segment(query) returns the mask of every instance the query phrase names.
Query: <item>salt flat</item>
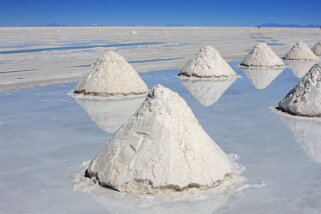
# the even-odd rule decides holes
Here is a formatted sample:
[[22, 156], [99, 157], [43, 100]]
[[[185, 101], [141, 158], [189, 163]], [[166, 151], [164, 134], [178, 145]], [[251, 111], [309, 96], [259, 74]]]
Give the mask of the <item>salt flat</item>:
[[[311, 48], [320, 39], [321, 33], [319, 29], [299, 28], [261, 28], [229, 27], [140, 27], [132, 26], [130, 27], [52, 27], [0, 28], [0, 90], [13, 89], [73, 81], [81, 78], [94, 60], [109, 50], [115, 50], [125, 57], [134, 67], [139, 72], [146, 72], [150, 71], [181, 68], [202, 46], [212, 45], [220, 52], [225, 60], [242, 59], [257, 41], [267, 42], [279, 56], [283, 56], [297, 40], [305, 40]], [[134, 29], [137, 33], [136, 35], [130, 34]]]
[[[76, 87], [76, 83], [61, 84], [4, 92], [0, 93], [0, 168], [0, 188], [2, 192], [0, 199], [0, 209], [2, 213], [31, 213], [35, 214], [62, 213], [214, 213], [220, 214], [247, 213], [317, 214], [321, 212], [321, 185], [320, 144], [321, 122], [286, 117], [273, 111], [268, 107], [275, 106], [299, 80], [289, 68], [276, 75], [271, 72], [272, 78], [262, 77], [263, 87], [256, 89], [255, 81], [248, 79], [246, 75], [237, 65], [240, 61], [232, 61], [231, 65], [240, 77], [226, 87], [212, 85], [221, 96], [213, 103], [206, 106], [198, 98], [198, 93], [205, 99], [211, 99], [212, 93], [204, 93], [203, 86], [196, 82], [192, 93], [186, 86], [184, 81], [176, 77], [179, 70], [167, 70], [140, 74], [150, 89], [156, 84], [161, 84], [179, 93], [186, 101], [204, 129], [227, 154], [236, 157], [236, 161], [246, 169], [242, 174], [247, 180], [239, 186], [209, 197], [203, 196], [190, 199], [171, 198], [167, 199], [156, 199], [149, 196], [133, 196], [98, 187], [86, 192], [77, 191], [73, 189], [75, 175], [81, 172], [103, 147], [127, 116], [124, 111], [131, 112], [134, 105], [144, 100], [120, 100], [108, 102], [91, 100], [85, 105], [79, 103], [72, 97], [67, 94]], [[205, 90], [212, 87], [205, 83]], [[98, 108], [104, 104], [105, 108]]]
[[[309, 69], [313, 64], [306, 62], [295, 63], [284, 69], [272, 72], [251, 70], [242, 70], [238, 65], [240, 61], [254, 45], [256, 41], [266, 41], [278, 55], [282, 56], [299, 40], [304, 40], [311, 48], [320, 38], [321, 32], [317, 29], [237, 28], [159, 27], [77, 27], [73, 28], [0, 28], [0, 168], [0, 213], [30, 213], [34, 214], [67, 213], [209, 213], [225, 214], [244, 213], [319, 214], [321, 210], [321, 184], [320, 145], [321, 121], [305, 120], [272, 111], [270, 107], [276, 105]], [[244, 167], [242, 175], [246, 180], [240, 185], [208, 197], [156, 199], [148, 196], [127, 195], [99, 187], [83, 192], [74, 189], [75, 179], [102, 148], [126, 119], [144, 99], [139, 98], [126, 100], [78, 100], [67, 94], [74, 89], [78, 81], [85, 73], [93, 61], [107, 51], [112, 49], [120, 53], [133, 65], [149, 88], [161, 84], [180, 94], [186, 101], [204, 129], [226, 153]], [[204, 45], [213, 45], [229, 63], [240, 77], [229, 82], [189, 81], [176, 77], [181, 67]], [[131, 35], [132, 30], [136, 31], [138, 35]]]

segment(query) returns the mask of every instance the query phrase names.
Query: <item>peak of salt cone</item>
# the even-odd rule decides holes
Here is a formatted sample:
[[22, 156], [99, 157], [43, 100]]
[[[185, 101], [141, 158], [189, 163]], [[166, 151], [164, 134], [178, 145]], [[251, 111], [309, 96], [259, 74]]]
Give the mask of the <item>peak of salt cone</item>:
[[234, 79], [220, 80], [207, 80], [183, 79], [181, 80], [183, 84], [191, 94], [194, 97], [204, 106], [209, 106], [217, 102], [227, 89], [233, 84], [236, 79], [232, 78]]
[[88, 171], [89, 176], [96, 177], [99, 181], [100, 185], [114, 189], [122, 192], [143, 193], [156, 193], [178, 191], [187, 191], [192, 188], [196, 188], [203, 190], [214, 187], [222, 182], [229, 182], [233, 171], [231, 163], [225, 154], [206, 133], [199, 124], [193, 113], [184, 100], [176, 93], [159, 85], [151, 90], [146, 99], [135, 114], [118, 130], [112, 139], [90, 164]]
[[317, 60], [318, 58], [311, 50], [304, 41], [300, 41], [296, 43], [291, 49], [283, 58], [287, 60]]
[[269, 86], [275, 78], [279, 76], [283, 71], [284, 68], [282, 67], [278, 67], [280, 68], [270, 69], [265, 69], [259, 68], [261, 69], [247, 68], [242, 68], [243, 72], [245, 73], [247, 77], [257, 90], [258, 89], [263, 89]]
[[311, 49], [313, 53], [317, 56], [321, 56], [321, 41], [317, 43], [316, 43], [312, 49]]
[[232, 69], [229, 65], [221, 56], [218, 51], [211, 46], [207, 46], [207, 47], [200, 49], [200, 51], [184, 66], [179, 74], [179, 76], [193, 77], [204, 78], [230, 78], [235, 77], [237, 76], [233, 69]]
[[282, 101], [280, 101], [279, 106], [280, 109], [291, 114], [303, 116], [321, 116], [321, 63], [315, 64], [293, 89], [290, 91]]
[[124, 58], [115, 52], [110, 51], [94, 62], [86, 78], [81, 81], [76, 88], [75, 93], [80, 94], [102, 96], [132, 95], [143, 94], [147, 92], [148, 90], [147, 86], [134, 69]]
[[251, 67], [277, 67], [284, 66], [283, 62], [274, 52], [266, 43], [257, 43], [254, 47], [247, 55], [243, 60], [240, 65], [242, 66]]
[[278, 113], [278, 114], [281, 119], [287, 126], [291, 131], [298, 142], [303, 149], [312, 160], [316, 162], [321, 163], [321, 140], [320, 142], [321, 136], [321, 121], [319, 120], [309, 120], [298, 117], [286, 115], [283, 113]]

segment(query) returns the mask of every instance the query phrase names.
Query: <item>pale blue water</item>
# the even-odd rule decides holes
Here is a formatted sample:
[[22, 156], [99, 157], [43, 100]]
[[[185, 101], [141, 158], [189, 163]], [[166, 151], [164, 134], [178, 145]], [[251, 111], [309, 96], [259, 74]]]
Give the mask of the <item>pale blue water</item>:
[[[111, 137], [112, 133], [106, 133], [95, 124], [80, 105], [71, 97], [66, 94], [74, 88], [76, 83], [52, 85], [51, 86], [0, 93], [0, 165], [1, 169], [0, 176], [0, 213], [135, 213], [153, 211], [153, 213], [195, 213], [196, 207], [198, 213], [241, 214], [273, 213], [284, 214], [302, 213], [311, 214], [321, 213], [321, 164], [316, 157], [320, 157], [319, 152], [321, 124], [298, 126], [292, 129], [288, 128], [293, 122], [286, 122], [277, 114], [271, 111], [268, 107], [277, 105], [278, 101], [299, 81], [289, 69], [284, 70], [273, 82], [264, 89], [257, 90], [238, 67], [236, 62], [231, 64], [241, 77], [234, 82], [213, 105], [205, 107], [194, 97], [176, 76], [178, 70], [172, 70], [140, 74], [150, 88], [156, 84], [161, 84], [179, 93], [187, 102], [203, 127], [222, 149], [229, 154], [236, 154], [239, 158], [238, 162], [246, 168], [243, 176], [248, 179], [247, 184], [266, 184], [259, 188], [253, 187], [226, 196], [226, 201], [216, 204], [215, 200], [205, 202], [173, 202], [170, 206], [160, 204], [152, 206], [147, 203], [143, 206], [114, 198], [105, 202], [89, 194], [72, 190], [72, 175], [78, 171], [82, 162], [92, 159]], [[314, 132], [312, 139], [306, 139], [303, 144], [298, 137], [310, 132]], [[120, 119], [109, 117], [112, 121]], [[93, 112], [98, 115], [102, 112]]]
[[51, 51], [68, 50], [73, 50], [88, 49], [106, 47], [130, 47], [144, 45], [153, 45], [162, 44], [162, 42], [143, 42], [141, 43], [127, 43], [107, 44], [100, 44], [76, 45], [71, 45], [59, 47], [44, 48], [40, 48], [22, 49], [10, 50], [0, 51], [0, 54], [7, 54], [26, 53], [30, 53], [47, 51]]

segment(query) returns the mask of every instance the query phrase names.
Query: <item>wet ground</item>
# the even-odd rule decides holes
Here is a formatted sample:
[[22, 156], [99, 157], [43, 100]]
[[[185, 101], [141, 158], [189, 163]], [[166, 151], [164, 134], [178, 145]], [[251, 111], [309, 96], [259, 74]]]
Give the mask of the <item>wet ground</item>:
[[[98, 192], [94, 195], [73, 190], [73, 177], [80, 169], [82, 164], [95, 156], [111, 137], [113, 133], [143, 99], [133, 99], [94, 102], [83, 102], [75, 99], [67, 94], [75, 87], [76, 83], [52, 85], [43, 87], [0, 93], [0, 168], [0, 188], [2, 193], [0, 197], [0, 213], [158, 213], [234, 213], [276, 213], [281, 214], [300, 213], [313, 214], [321, 213], [321, 122], [290, 117], [271, 111], [270, 107], [276, 105], [300, 79], [288, 68], [279, 72], [242, 71], [235, 62], [231, 64], [241, 77], [232, 82], [183, 81], [176, 77], [178, 69], [140, 74], [150, 88], [157, 84], [161, 84], [179, 93], [187, 102], [203, 127], [221, 148], [228, 154], [237, 154], [238, 163], [246, 168], [243, 175], [247, 180], [238, 191], [230, 191], [205, 200], [200, 198], [196, 201], [172, 201], [168, 203], [156, 203], [146, 199], [126, 200], [126, 196], [120, 195], [113, 197]], [[262, 72], [258, 76], [256, 72]]]

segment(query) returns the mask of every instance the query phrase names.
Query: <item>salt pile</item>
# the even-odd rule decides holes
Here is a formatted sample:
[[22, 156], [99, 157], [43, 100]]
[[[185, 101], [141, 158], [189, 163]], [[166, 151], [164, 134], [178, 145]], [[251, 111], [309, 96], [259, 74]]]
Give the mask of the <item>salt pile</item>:
[[96, 124], [100, 128], [104, 131], [108, 133], [113, 133], [119, 129], [127, 120], [130, 116], [136, 112], [145, 99], [145, 96], [141, 96], [137, 97], [134, 97], [122, 99], [99, 98], [95, 97], [89, 98], [77, 97], [76, 100], [89, 116]]
[[289, 115], [286, 115], [282, 113], [277, 114], [279, 115], [281, 119], [287, 126], [289, 128], [300, 145], [311, 159], [316, 162], [321, 163], [321, 140], [320, 142], [321, 136], [321, 120], [318, 120], [302, 118]]
[[229, 66], [229, 65], [221, 56], [217, 50], [216, 50], [211, 46], [207, 46], [207, 47], [200, 49], [200, 51], [184, 66], [179, 74], [179, 76], [193, 77], [204, 78], [228, 78], [235, 77], [237, 76], [233, 69]]
[[236, 79], [218, 80], [198, 80], [182, 79], [182, 82], [186, 89], [190, 92], [192, 96], [198, 100], [203, 106], [209, 106], [217, 102], [227, 89], [233, 84]]
[[291, 69], [293, 73], [296, 77], [301, 78], [308, 72], [315, 63], [315, 61], [311, 61], [293, 60], [285, 60], [285, 64]]
[[311, 49], [316, 56], [321, 56], [321, 41], [317, 43], [316, 43], [314, 47]]
[[79, 83], [74, 93], [79, 94], [100, 96], [135, 95], [147, 93], [148, 89], [146, 85], [131, 65], [127, 63], [123, 57], [112, 51], [110, 51], [101, 58], [97, 59], [93, 64], [88, 74], [88, 76]]
[[232, 164], [226, 155], [207, 134], [200, 125], [191, 110], [183, 99], [176, 93], [157, 84], [149, 93], [145, 101], [138, 110], [116, 133], [112, 139], [102, 151], [91, 162], [87, 171], [89, 176], [98, 180], [100, 185], [123, 192], [140, 193], [165, 193], [181, 191], [185, 191], [204, 190], [218, 186], [220, 184], [229, 183], [234, 174]]
[[261, 69], [249, 68], [242, 68], [243, 72], [245, 73], [247, 77], [256, 89], [264, 89], [270, 85], [274, 79], [280, 75], [283, 72], [284, 68], [282, 67], [278, 67], [280, 68], [270, 69], [265, 69], [259, 68]]
[[283, 62], [274, 52], [266, 43], [257, 43], [254, 47], [243, 60], [240, 65], [242, 66], [251, 67], [277, 67], [284, 66]]
[[317, 60], [318, 58], [311, 50], [304, 41], [300, 41], [296, 43], [291, 49], [283, 58], [287, 60]]
[[131, 35], [137, 35], [137, 33], [134, 29], [132, 32], [131, 30]]
[[286, 96], [279, 104], [279, 108], [284, 111], [291, 114], [305, 116], [321, 116], [321, 63], [314, 65], [310, 70], [290, 92]]

